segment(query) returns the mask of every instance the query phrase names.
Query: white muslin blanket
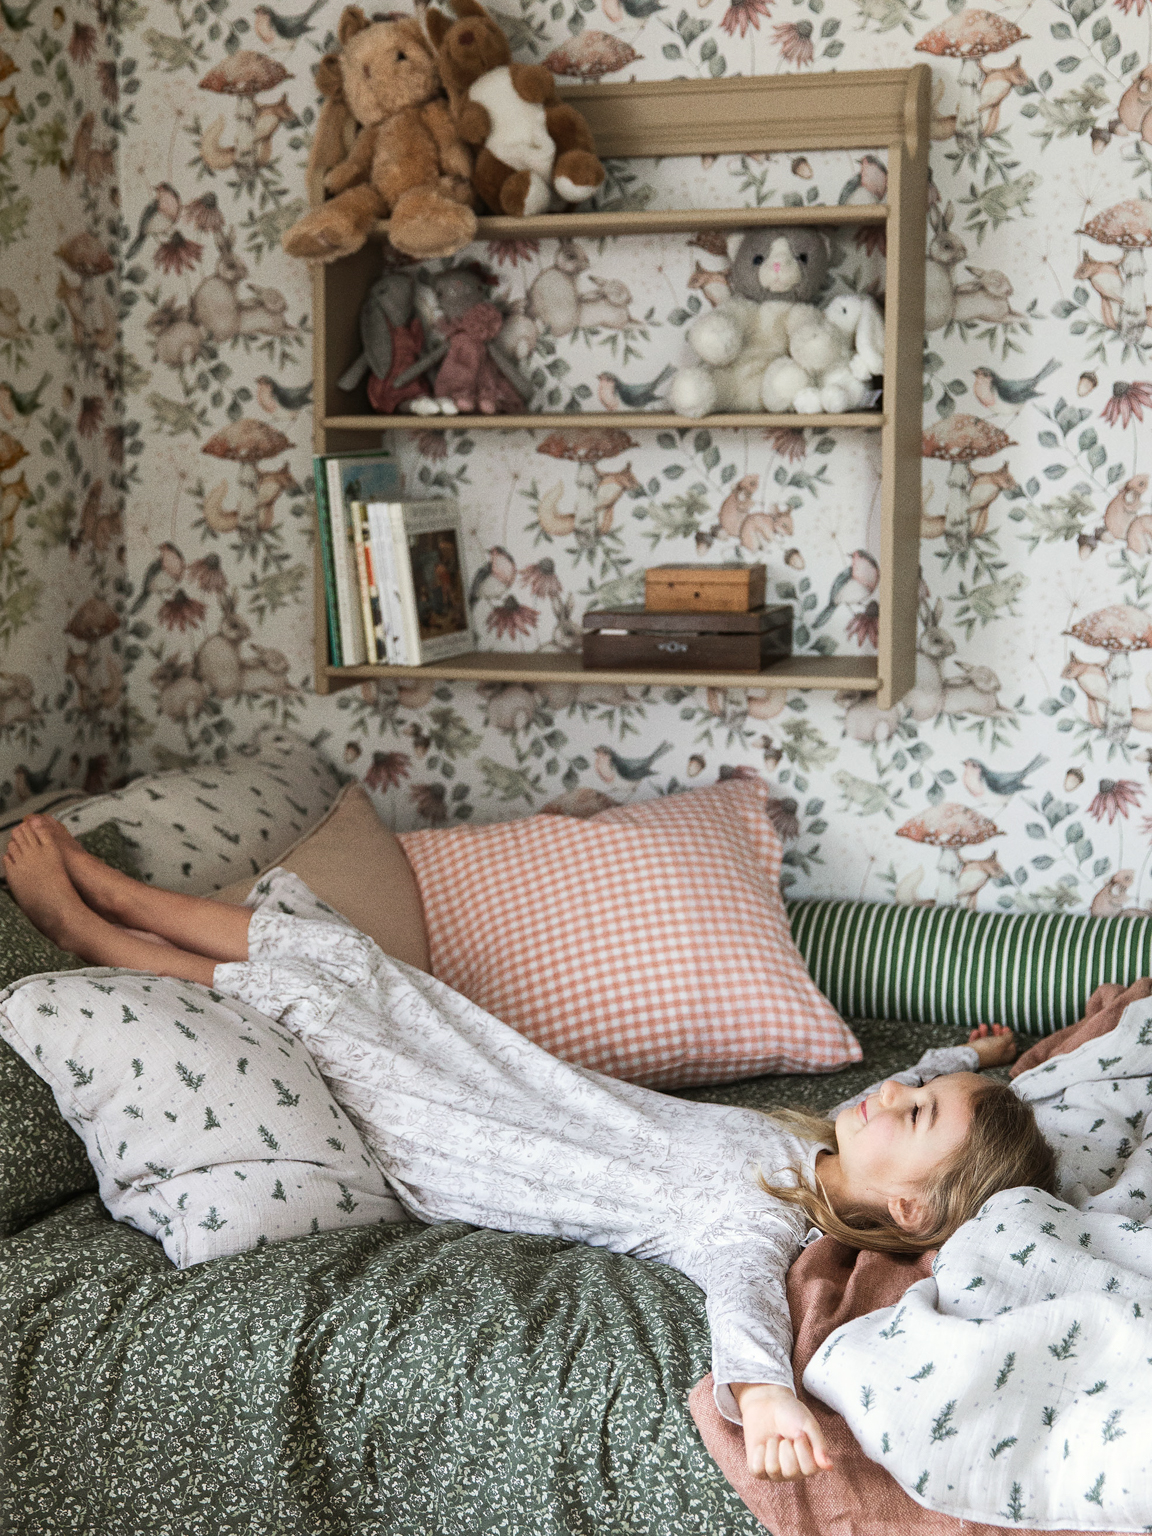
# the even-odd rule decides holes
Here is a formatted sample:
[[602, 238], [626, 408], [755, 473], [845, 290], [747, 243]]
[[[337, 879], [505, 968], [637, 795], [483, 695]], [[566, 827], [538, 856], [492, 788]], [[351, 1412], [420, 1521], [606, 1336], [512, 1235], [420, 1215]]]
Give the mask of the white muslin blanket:
[[843, 1415], [862, 1448], [923, 1505], [955, 1516], [1028, 1529], [1152, 1531], [1152, 1224], [1152, 1118], [1152, 999], [1130, 1005], [1114, 1031], [1019, 1076], [1013, 1088], [1035, 1108], [1041, 1128], [1059, 1155], [1060, 1199], [1029, 1188], [1002, 1192], [940, 1249], [931, 1277], [910, 1287], [899, 1305], [855, 1319], [832, 1334], [804, 1373], [804, 1387]]

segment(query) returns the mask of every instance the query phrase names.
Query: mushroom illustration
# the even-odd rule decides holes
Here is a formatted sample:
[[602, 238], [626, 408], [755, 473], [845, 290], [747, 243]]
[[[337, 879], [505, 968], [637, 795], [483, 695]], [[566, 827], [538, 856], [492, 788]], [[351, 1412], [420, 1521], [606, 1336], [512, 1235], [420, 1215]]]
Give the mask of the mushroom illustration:
[[993, 822], [973, 809], [954, 802], [944, 802], [912, 818], [897, 830], [896, 835], [920, 843], [934, 846], [940, 849], [936, 901], [938, 905], [955, 905], [959, 892], [959, 882], [964, 863], [959, 854], [959, 848], [981, 843], [993, 837], [1004, 835]]
[[[251, 181], [257, 170], [259, 144], [256, 129], [256, 96], [293, 77], [277, 60], [253, 50], [240, 50], [221, 61], [199, 81], [200, 89], [235, 97], [235, 140], [229, 163], [245, 178]], [[218, 144], [221, 119], [204, 130], [202, 138], [214, 146], [213, 159], [228, 158], [227, 148]]]
[[959, 73], [955, 136], [957, 144], [964, 154], [978, 149], [981, 137], [980, 103], [985, 74], [981, 61], [984, 56], [998, 52], [1026, 38], [1025, 34], [1010, 20], [981, 9], [965, 9], [948, 21], [931, 30], [915, 45], [915, 49], [940, 57], [957, 58], [963, 60]]
[[110, 350], [115, 341], [116, 315], [110, 303], [95, 292], [95, 280], [113, 271], [115, 264], [110, 253], [96, 236], [86, 230], [73, 236], [58, 247], [55, 254], [81, 280], [75, 287], [67, 283], [62, 275], [57, 293], [72, 318], [74, 338], [80, 346], [90, 342], [102, 350]]
[[592, 546], [602, 531], [595, 501], [601, 479], [595, 467], [600, 460], [614, 457], [628, 449], [640, 446], [627, 432], [620, 428], [604, 426], [593, 428], [577, 428], [552, 432], [538, 445], [537, 452], [552, 457], [576, 462], [578, 466], [576, 480], [577, 492], [573, 531], [578, 542], [583, 548]]
[[122, 669], [116, 657], [100, 658], [100, 642], [120, 628], [120, 618], [105, 600], [99, 597], [91, 597], [78, 607], [65, 627], [65, 634], [81, 642], [86, 647], [82, 653], [69, 652], [64, 668], [77, 684], [80, 710], [87, 713], [113, 707], [118, 701], [122, 682]]
[[1134, 344], [1140, 342], [1148, 317], [1145, 282], [1146, 268], [1145, 249], [1152, 245], [1152, 200], [1137, 198], [1116, 204], [1096, 216], [1078, 232], [1103, 244], [1120, 247], [1124, 251], [1118, 267], [1123, 283], [1118, 321], [1119, 336], [1125, 343]]
[[1016, 444], [1004, 431], [989, 421], [964, 413], [955, 413], [922, 434], [922, 456], [950, 463], [947, 484], [949, 489], [944, 514], [944, 534], [948, 548], [954, 552], [961, 552], [969, 547], [972, 538], [971, 501], [974, 479], [970, 466], [972, 461], [993, 454]]
[[628, 42], [592, 28], [583, 32], [549, 54], [543, 63], [556, 75], [574, 77], [586, 82], [598, 82], [604, 75], [619, 71], [628, 64], [643, 59]]
[[211, 525], [220, 529], [239, 526], [255, 527], [260, 517], [259, 477], [256, 464], [295, 446], [282, 432], [268, 424], [242, 417], [223, 428], [209, 439], [201, 449], [202, 453], [239, 464], [238, 480], [242, 496], [239, 506], [232, 513], [222, 507], [223, 491], [220, 485], [208, 493], [207, 500], [215, 509], [216, 522]]
[[1129, 605], [1115, 605], [1098, 610], [1081, 620], [1065, 633], [1083, 643], [1109, 651], [1109, 658], [1104, 670], [1107, 686], [1104, 723], [1105, 737], [1110, 742], [1121, 746], [1126, 740], [1132, 725], [1132, 711], [1130, 691], [1131, 651], [1152, 648], [1152, 622], [1145, 610]]

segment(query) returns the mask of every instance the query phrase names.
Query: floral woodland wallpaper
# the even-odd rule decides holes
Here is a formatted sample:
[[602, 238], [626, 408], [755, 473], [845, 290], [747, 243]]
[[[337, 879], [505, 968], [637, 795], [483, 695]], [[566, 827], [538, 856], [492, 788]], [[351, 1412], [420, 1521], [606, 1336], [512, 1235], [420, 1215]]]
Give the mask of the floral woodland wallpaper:
[[[99, 788], [130, 771], [209, 760], [268, 721], [303, 731], [367, 784], [397, 828], [521, 815], [556, 801], [582, 810], [751, 771], [769, 777], [791, 892], [1107, 913], [1152, 905], [1152, 278], [1152, 0], [988, 0], [989, 10], [950, 0], [503, 0], [495, 9], [519, 56], [583, 82], [933, 65], [932, 194], [925, 357], [922, 578], [916, 690], [889, 713], [862, 697], [769, 689], [372, 685], [318, 699], [311, 690], [310, 292], [306, 268], [282, 254], [279, 236], [304, 207], [304, 169], [318, 102], [311, 73], [340, 15], [335, 0], [279, 8], [223, 0], [0, 0], [0, 799], [16, 802], [52, 784]], [[878, 449], [874, 433], [620, 431], [606, 415], [579, 457], [565, 434], [415, 432], [392, 439], [411, 492], [454, 492], [466, 510], [475, 622], [488, 647], [572, 650], [584, 606], [634, 598], [647, 562], [745, 558], [768, 563], [771, 599], [795, 604], [797, 649], [858, 654], [873, 648]], [[632, 241], [506, 242], [473, 250], [497, 278], [542, 407], [604, 410], [659, 401], [693, 315], [724, 298], [729, 248], [705, 234]], [[795, 155], [612, 165], [604, 199], [618, 207], [882, 201], [882, 155]], [[865, 226], [836, 236], [834, 287], [883, 292], [883, 243]], [[255, 466], [230, 460], [224, 428], [257, 423], [269, 452]], [[931, 811], [965, 836], [959, 858], [920, 839]], [[261, 88], [234, 95], [226, 63], [242, 49]]]

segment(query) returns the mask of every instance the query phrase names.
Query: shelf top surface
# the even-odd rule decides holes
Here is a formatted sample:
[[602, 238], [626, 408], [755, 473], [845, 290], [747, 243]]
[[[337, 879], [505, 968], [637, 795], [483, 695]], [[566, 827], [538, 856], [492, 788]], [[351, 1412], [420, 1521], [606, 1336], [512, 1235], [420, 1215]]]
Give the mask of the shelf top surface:
[[442, 662], [416, 667], [396, 667], [373, 665], [326, 668], [330, 681], [344, 683], [405, 677], [497, 681], [572, 683], [583, 686], [607, 685], [772, 688], [790, 687], [875, 692], [879, 687], [876, 656], [806, 655], [789, 657], [771, 664], [759, 672], [700, 672], [637, 668], [585, 669], [578, 654], [552, 653], [473, 652]]
[[321, 423], [325, 430], [359, 432], [498, 429], [504, 430], [595, 431], [607, 424], [617, 428], [708, 430], [756, 428], [829, 430], [836, 428], [858, 428], [875, 431], [886, 425], [884, 412], [863, 412], [813, 416], [794, 414], [748, 413], [692, 418], [657, 412], [575, 412], [558, 414], [459, 415], [455, 416], [373, 415], [326, 416]]

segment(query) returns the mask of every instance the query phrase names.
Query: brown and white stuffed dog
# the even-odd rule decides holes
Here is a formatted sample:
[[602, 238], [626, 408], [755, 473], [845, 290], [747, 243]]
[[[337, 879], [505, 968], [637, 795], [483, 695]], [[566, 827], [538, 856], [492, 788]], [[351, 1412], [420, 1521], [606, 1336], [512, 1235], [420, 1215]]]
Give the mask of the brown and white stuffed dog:
[[426, 21], [459, 134], [465, 142], [478, 147], [472, 177], [473, 188], [491, 212], [522, 216], [546, 212], [553, 190], [568, 203], [584, 202], [603, 183], [604, 175], [589, 128], [578, 111], [558, 100], [553, 75], [545, 66], [514, 63], [504, 34], [477, 0], [451, 0], [458, 19], [455, 23], [434, 8], [427, 12]]

